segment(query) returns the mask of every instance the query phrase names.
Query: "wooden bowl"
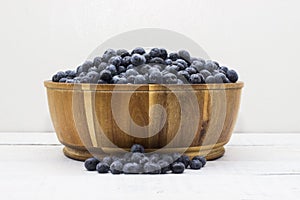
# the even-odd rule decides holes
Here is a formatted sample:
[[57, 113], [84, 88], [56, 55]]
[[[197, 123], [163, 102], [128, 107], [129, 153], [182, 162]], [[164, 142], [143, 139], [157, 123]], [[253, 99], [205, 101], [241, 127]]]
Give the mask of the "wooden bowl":
[[79, 160], [84, 160], [93, 154], [101, 157], [107, 154], [116, 153], [127, 150], [135, 143], [142, 144], [147, 152], [159, 151], [164, 152], [183, 152], [189, 156], [204, 155], [209, 161], [220, 157], [225, 153], [224, 146], [230, 139], [238, 114], [243, 83], [241, 82], [226, 84], [167, 85], [113, 85], [79, 84], [57, 83], [45, 80], [44, 84], [47, 89], [48, 103], [53, 124], [59, 141], [65, 146], [63, 151], [66, 156]]

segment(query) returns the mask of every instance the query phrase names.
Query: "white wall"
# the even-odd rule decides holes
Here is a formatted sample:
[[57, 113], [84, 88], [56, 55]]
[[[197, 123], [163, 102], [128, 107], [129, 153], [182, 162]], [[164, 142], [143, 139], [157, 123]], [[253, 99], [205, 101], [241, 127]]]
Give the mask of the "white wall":
[[299, 93], [300, 81], [300, 67], [298, 62], [300, 51], [300, 0], [254, 0], [250, 1], [232, 0], [171, 0], [167, 1], [157, 0], [146, 1], [138, 0], [50, 0], [46, 1], [34, 0], [0, 0], [0, 53], [1, 59], [0, 82], [1, 86], [0, 107], [0, 131], [48, 131], [53, 130], [49, 116], [43, 80], [49, 79], [53, 73], [61, 69], [74, 68], [84, 60], [94, 48], [113, 35], [138, 28], [152, 27], [170, 29], [186, 35], [199, 43], [212, 58], [237, 69], [245, 85], [240, 113], [236, 131], [242, 132], [253, 131], [284, 131], [293, 132], [300, 131], [300, 118], [298, 117], [300, 97]]

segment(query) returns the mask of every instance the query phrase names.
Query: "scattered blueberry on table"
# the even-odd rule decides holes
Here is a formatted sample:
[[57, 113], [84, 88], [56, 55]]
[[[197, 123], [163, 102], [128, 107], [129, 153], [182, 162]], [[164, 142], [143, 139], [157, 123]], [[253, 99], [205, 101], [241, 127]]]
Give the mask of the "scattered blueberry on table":
[[177, 153], [167, 154], [149, 153], [145, 153], [143, 145], [135, 144], [131, 147], [131, 151], [120, 155], [106, 156], [102, 159], [98, 159], [93, 157], [86, 159], [84, 163], [85, 168], [89, 171], [96, 171], [99, 173], [107, 173], [111, 172], [111, 174], [169, 174], [167, 173], [182, 174], [187, 169], [198, 170], [205, 166], [206, 160], [204, 156], [194, 156], [191, 161], [188, 156]]
[[137, 47], [130, 52], [124, 49], [120, 49], [116, 50], [112, 49], [107, 49], [102, 56], [98, 56], [93, 59], [93, 61], [86, 61], [74, 70], [60, 71], [53, 75], [52, 80], [54, 82], [67, 83], [82, 83], [105, 84], [199, 84], [222, 83], [234, 83], [238, 81], [238, 75], [236, 71], [225, 66], [220, 66], [218, 62], [210, 60], [205, 60], [201, 58], [192, 57], [188, 51], [184, 50], [180, 50], [177, 52], [172, 52], [168, 53], [166, 49], [160, 48], [152, 48], [148, 53], [143, 47]]

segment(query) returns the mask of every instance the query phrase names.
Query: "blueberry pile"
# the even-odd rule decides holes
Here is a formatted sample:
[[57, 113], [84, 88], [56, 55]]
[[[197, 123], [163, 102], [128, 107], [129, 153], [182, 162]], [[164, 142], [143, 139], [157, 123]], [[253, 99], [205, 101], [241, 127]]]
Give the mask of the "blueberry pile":
[[206, 162], [205, 157], [201, 156], [195, 156], [191, 161], [188, 156], [177, 153], [167, 154], [159, 154], [155, 153], [149, 154], [145, 154], [144, 147], [138, 144], [134, 144], [131, 149], [131, 151], [122, 155], [116, 156], [107, 156], [100, 160], [96, 158], [92, 157], [87, 159], [84, 164], [85, 168], [89, 171], [98, 171], [98, 173], [106, 173], [110, 172], [113, 174], [166, 174], [171, 172], [177, 174], [183, 173], [185, 169], [189, 168], [190, 169], [198, 170], [205, 166]]
[[75, 70], [70, 70], [57, 72], [52, 78], [52, 82], [73, 83], [113, 84], [187, 84], [234, 83], [238, 80], [238, 76], [237, 72], [224, 66], [220, 66], [217, 61], [206, 60], [199, 58], [191, 57], [189, 52], [185, 50], [181, 50], [176, 53], [168, 53], [164, 48], [153, 48], [147, 53], [144, 48], [138, 47], [130, 52], [124, 49], [112, 50], [114, 49], [107, 49], [101, 57], [95, 57], [93, 61], [87, 60]]

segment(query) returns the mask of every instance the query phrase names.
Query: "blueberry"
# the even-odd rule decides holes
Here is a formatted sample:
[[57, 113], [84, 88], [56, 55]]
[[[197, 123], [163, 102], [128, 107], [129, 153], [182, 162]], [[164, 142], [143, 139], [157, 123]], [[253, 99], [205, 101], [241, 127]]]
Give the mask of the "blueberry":
[[156, 163], [160, 166], [161, 170], [161, 174], [166, 174], [169, 170], [170, 172], [170, 164], [172, 163], [168, 163], [168, 162], [164, 160], [160, 160]]
[[238, 79], [238, 75], [236, 71], [234, 70], [228, 70], [226, 74], [228, 79], [231, 81], [229, 82], [235, 83]]
[[130, 162], [140, 163], [140, 160], [146, 156], [142, 153], [138, 152], [134, 152], [132, 155], [130, 160], [132, 161]]
[[150, 54], [149, 53], [145, 53], [144, 56], [146, 60], [146, 63], [150, 63], [149, 62], [151, 58]]
[[102, 58], [100, 57], [95, 57], [93, 60], [93, 66], [94, 66], [98, 67], [102, 61]]
[[205, 166], [206, 162], [207, 162], [205, 157], [203, 156], [196, 156], [191, 159], [193, 160], [199, 160], [202, 164], [203, 168]]
[[198, 161], [200, 160], [195, 159], [191, 161], [190, 164], [190, 168], [193, 169], [200, 169], [202, 166], [202, 162]]
[[98, 81], [100, 77], [99, 73], [98, 73], [95, 71], [90, 71], [92, 72], [88, 72], [86, 76], [90, 78], [91, 81], [89, 82], [93, 83], [97, 83], [97, 81]]
[[213, 71], [218, 69], [217, 65], [213, 62], [211, 61], [207, 61], [204, 66], [205, 69], [211, 72], [213, 72]]
[[89, 68], [93, 67], [94, 66], [93, 62], [88, 60], [89, 61], [86, 61], [81, 65], [83, 73], [84, 72], [88, 72]]
[[133, 84], [134, 84], [135, 76], [133, 75], [131, 75], [126, 78], [128, 83]]
[[117, 55], [122, 57], [123, 58], [126, 56], [130, 56], [130, 54], [127, 50], [123, 49], [118, 49], [116, 52]]
[[84, 163], [85, 168], [89, 171], [95, 171], [96, 169], [97, 164], [100, 162], [99, 160], [93, 157], [86, 159]]
[[109, 164], [102, 162], [101, 162], [97, 164], [96, 169], [98, 172], [99, 173], [108, 173], [110, 168]]
[[88, 72], [93, 72], [91, 71], [97, 72], [98, 70], [98, 68], [94, 66], [90, 68], [89, 67]]
[[105, 68], [109, 65], [108, 64], [103, 62], [99, 64], [97, 70], [99, 72], [100, 72], [105, 69], [107, 69]]
[[178, 53], [179, 57], [187, 62], [190, 62], [190, 58], [191, 60], [189, 52], [185, 50], [180, 50]]
[[123, 155], [123, 159], [124, 159], [128, 162], [130, 162], [131, 158], [133, 153], [132, 152], [128, 152]]
[[228, 69], [226, 66], [221, 66], [220, 69], [225, 72], [225, 75], [227, 73]]
[[153, 66], [149, 69], [148, 73], [150, 74], [154, 72], [160, 72], [159, 68], [155, 67], [157, 66]]
[[143, 146], [139, 144], [134, 144], [133, 146], [132, 144], [131, 151], [132, 153], [136, 152], [145, 153], [145, 150]]
[[161, 48], [159, 49], [160, 53], [159, 57], [163, 59], [164, 61], [168, 56], [168, 54], [166, 50], [167, 49]]
[[111, 72], [112, 76], [116, 75], [117, 74], [117, 70], [116, 66], [115, 66], [111, 64], [107, 66], [106, 69], [107, 70]]
[[228, 80], [226, 76], [222, 73], [218, 73], [214, 75], [216, 82], [217, 83], [226, 83]]
[[168, 65], [170, 66], [166, 66], [166, 68], [164, 70], [170, 73], [177, 74], [178, 70], [177, 72], [177, 66], [175, 65]]
[[213, 76], [209, 76], [205, 79], [205, 83], [216, 83], [215, 77]]
[[183, 69], [187, 68], [188, 66], [187, 62], [185, 60], [181, 59], [177, 59], [176, 62], [177, 66], [179, 64], [183, 65], [184, 68]]
[[131, 57], [130, 56], [126, 56], [122, 58], [121, 66], [122, 65], [126, 67], [131, 64]]
[[171, 73], [168, 73], [164, 75], [163, 78], [164, 83], [169, 84], [177, 84], [177, 79], [176, 75], [175, 75]]
[[111, 164], [113, 161], [112, 157], [108, 156], [107, 156], [103, 158], [102, 161], [103, 163], [107, 163], [108, 165], [112, 165]]
[[158, 64], [163, 65], [165, 65], [165, 62], [162, 58], [158, 57], [153, 57], [155, 58], [151, 58], [149, 62], [150, 63]]
[[148, 162], [147, 164], [146, 162], [143, 168], [143, 172], [147, 174], [159, 174], [161, 170], [161, 169], [160, 165], [156, 163]]
[[76, 77], [76, 71], [74, 70], [69, 70], [68, 75], [67, 73], [67, 78], [71, 78], [71, 79]]
[[147, 82], [146, 78], [142, 75], [137, 75], [136, 77], [135, 75], [134, 84], [146, 84]]
[[140, 70], [141, 74], [148, 74], [150, 69], [151, 69], [151, 66], [147, 64], [143, 66], [142, 66]]
[[184, 70], [187, 71], [190, 75], [198, 73], [196, 72], [198, 71], [194, 68], [192, 67], [188, 67]]
[[187, 83], [188, 80], [189, 82], [190, 78], [190, 74], [185, 70], [180, 70], [182, 71], [178, 71], [177, 74], [178, 78], [184, 82]]
[[159, 64], [155, 64], [151, 67], [154, 69], [156, 68], [157, 69], [160, 71], [162, 71], [163, 68], [161, 67], [164, 66]]
[[117, 84], [127, 84], [128, 82], [126, 78], [124, 77], [120, 78], [119, 78], [116, 83]]
[[113, 56], [115, 57], [111, 57], [109, 61], [109, 64], [111, 64], [117, 67], [121, 65], [122, 61], [122, 58], [119, 56]]
[[160, 49], [156, 48], [154, 48], [150, 50], [149, 54], [152, 58], [157, 57], [161, 56], [160, 55]]
[[189, 157], [185, 155], [181, 155], [175, 162], [180, 162], [184, 164], [185, 168], [187, 168], [190, 163], [190, 161]]
[[74, 83], [76, 82], [72, 79], [68, 79], [67, 78], [66, 83]]
[[123, 170], [124, 174], [139, 174], [141, 171], [141, 165], [136, 163], [126, 163], [123, 167], [122, 172]]
[[184, 84], [184, 82], [182, 80], [178, 79], [177, 82], [177, 84], [182, 85], [180, 84]]
[[131, 58], [131, 63], [136, 66], [142, 65], [146, 63], [146, 60], [144, 56], [139, 54], [133, 54]]
[[119, 66], [117, 69], [117, 73], [121, 74], [122, 72], [126, 72], [126, 68], [123, 66]]
[[156, 71], [152, 72], [149, 76], [149, 83], [155, 84], [159, 84], [163, 83], [163, 77], [162, 73], [158, 71]]
[[67, 76], [67, 74], [65, 72], [61, 71], [57, 72], [52, 78], [52, 81], [55, 82], [60, 82], [58, 81], [62, 78], [66, 78]]
[[204, 79], [202, 75], [200, 74], [192, 74], [190, 77], [190, 82], [193, 84], [199, 84], [204, 83]]
[[169, 164], [173, 163], [174, 160], [173, 160], [172, 156], [165, 154], [161, 156], [161, 160], [165, 161]]
[[86, 76], [87, 73], [85, 72], [81, 72], [78, 76], [78, 77], [82, 77]]
[[183, 173], [185, 169], [185, 165], [182, 163], [180, 162], [176, 162], [172, 164], [171, 167], [172, 173], [179, 174]]
[[127, 70], [131, 69], [135, 69], [135, 66], [132, 64], [131, 64], [127, 66], [126, 69]]
[[176, 53], [170, 53], [168, 57], [170, 59], [173, 61], [177, 61], [175, 60], [179, 59], [179, 55]]
[[166, 65], [172, 65], [172, 63], [173, 63], [171, 59], [166, 59], [165, 62]]
[[199, 72], [204, 69], [206, 69], [204, 67], [204, 63], [198, 60], [194, 60], [196, 61], [193, 61], [191, 67], [195, 68], [198, 72]]
[[123, 168], [123, 163], [121, 161], [117, 160], [113, 162], [112, 162], [110, 166], [110, 170], [112, 174], [121, 174], [123, 171], [122, 172]]
[[81, 65], [77, 67], [76, 71], [76, 75], [78, 75], [83, 72], [82, 66]]
[[149, 158], [150, 162], [158, 163], [157, 162], [159, 161], [160, 157], [160, 155], [156, 153], [154, 153], [150, 155]]
[[104, 80], [104, 81], [108, 82], [112, 79], [112, 75], [111, 71], [104, 69], [106, 70], [101, 71], [100, 74], [100, 79]]
[[133, 49], [131, 53], [131, 55], [135, 54], [139, 54], [142, 55], [146, 53], [144, 49], [142, 47], [138, 47], [134, 49]]
[[91, 83], [91, 78], [88, 76], [83, 76], [80, 81], [80, 83]]
[[145, 156], [139, 160], [139, 164], [143, 165], [148, 162], [150, 161], [148, 157], [146, 156]]
[[217, 66], [218, 70], [220, 67], [219, 63], [215, 61], [211, 61]]
[[210, 71], [203, 69], [205, 70], [201, 70], [200, 73], [204, 78], [205, 79], [209, 76], [213, 75], [209, 72]]
[[102, 57], [102, 61], [107, 62], [108, 62], [110, 58], [117, 55], [116, 51], [112, 49], [107, 49], [104, 53]]

